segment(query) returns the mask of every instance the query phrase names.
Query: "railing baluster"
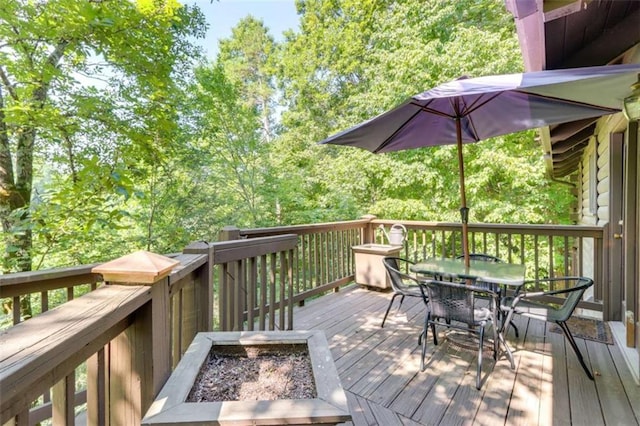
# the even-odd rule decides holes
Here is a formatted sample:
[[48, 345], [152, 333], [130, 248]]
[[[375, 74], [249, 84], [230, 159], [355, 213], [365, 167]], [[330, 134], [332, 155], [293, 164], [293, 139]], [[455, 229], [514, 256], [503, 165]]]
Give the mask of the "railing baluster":
[[[15, 325], [20, 323], [21, 321], [21, 307], [20, 296], [14, 296], [13, 299], [12, 303], [13, 319], [13, 324]], [[27, 297], [29, 296], [24, 296]]]
[[43, 313], [49, 310], [49, 306], [48, 291], [43, 291], [39, 294], [41, 294], [41, 312]]
[[243, 330], [244, 309], [246, 304], [245, 301], [245, 270], [244, 266], [245, 262], [244, 260], [239, 260], [234, 262], [235, 272], [234, 274], [236, 278], [234, 288], [234, 299], [233, 304], [234, 310], [233, 331], [238, 331]]
[[279, 330], [285, 330], [285, 310], [286, 288], [290, 283], [287, 282], [288, 263], [285, 253], [282, 252], [278, 254], [280, 260], [279, 275], [279, 302], [278, 306], [279, 322]]
[[222, 331], [230, 331], [232, 326], [232, 315], [233, 309], [231, 297], [232, 295], [231, 291], [233, 284], [232, 279], [231, 264], [222, 264], [222, 279], [220, 285], [221, 301], [223, 302], [220, 304], [221, 328]]
[[574, 275], [570, 272], [572, 271], [571, 265], [570, 258], [569, 256], [573, 253], [569, 245], [569, 240], [568, 236], [565, 236], [564, 239], [563, 256], [564, 254], [564, 274], [565, 276], [569, 276]]
[[106, 370], [105, 357], [105, 350], [102, 348], [87, 360], [87, 424], [92, 425], [106, 425], [106, 420], [105, 415], [106, 387], [105, 374]]
[[578, 264], [577, 275], [582, 277], [583, 273], [584, 251], [583, 238], [579, 237], [578, 240], [578, 251], [577, 255], [578, 259]]
[[338, 262], [338, 272], [336, 276], [341, 277], [345, 275], [345, 263], [344, 265], [345, 257], [345, 230], [340, 230], [342, 231], [338, 231], [338, 254], [339, 258]]
[[535, 281], [540, 279], [539, 272], [540, 265], [539, 264], [539, 243], [538, 245], [539, 239], [537, 234], [535, 235], [534, 236], [534, 269], [535, 273], [534, 277]]
[[319, 235], [314, 233], [313, 236], [313, 265], [312, 269], [313, 273], [312, 282], [312, 288], [318, 287], [319, 283], [319, 265], [320, 261], [319, 256]]
[[187, 349], [190, 343], [195, 336], [198, 330], [198, 316], [197, 314], [198, 306], [196, 298], [196, 287], [193, 280], [188, 280], [182, 288], [184, 293], [183, 298], [184, 307], [183, 308], [183, 333], [182, 335], [183, 345], [181, 349], [181, 357]]
[[74, 407], [75, 397], [75, 373], [72, 372], [56, 384], [52, 390], [52, 420], [54, 425], [66, 425], [73, 426], [75, 423]]
[[[293, 301], [293, 295], [294, 297], [293, 289], [293, 285], [287, 286], [288, 290], [288, 296], [287, 294], [288, 304], [287, 311], [288, 313], [287, 330], [294, 330]], [[289, 266], [294, 264], [295, 259], [294, 257], [296, 252], [292, 248], [289, 252]], [[290, 266], [288, 270], [288, 279], [290, 283], [293, 278], [293, 270]]]
[[323, 231], [321, 239], [320, 251], [321, 255], [321, 270], [320, 283], [328, 282], [328, 274], [329, 270], [328, 265], [329, 265], [328, 260], [328, 239], [329, 233]]
[[276, 281], [277, 277], [276, 272], [276, 254], [274, 253], [270, 255], [270, 262], [269, 293], [269, 330], [275, 330], [275, 313], [276, 291]]
[[175, 338], [177, 352], [176, 353], [177, 358], [181, 357], [183, 347], [185, 346], [183, 335], [184, 311], [184, 298], [183, 289], [179, 289], [177, 293], [176, 302], [177, 311], [176, 314], [177, 320], [174, 324], [176, 340]]
[[260, 258], [260, 296], [259, 319], [259, 329], [262, 331], [266, 330], [266, 323], [265, 321], [267, 313], [266, 312], [268, 288], [267, 267], [267, 256], [263, 254]]
[[302, 255], [300, 260], [302, 264], [302, 291], [305, 291], [309, 289], [309, 286], [308, 286], [310, 278], [309, 274], [310, 266], [310, 257], [308, 252], [309, 248], [309, 243], [308, 243], [310, 236], [308, 235], [303, 235], [301, 238], [301, 251]]
[[553, 235], [549, 235], [549, 278], [554, 278], [556, 275], [554, 258], [553, 257], [554, 248], [553, 239]]
[[256, 299], [256, 294], [257, 290], [255, 284], [257, 281], [257, 268], [256, 259], [257, 258], [253, 257], [248, 260], [249, 264], [248, 268], [249, 270], [250, 278], [247, 284], [247, 328], [250, 332], [254, 330], [255, 317]]
[[338, 242], [338, 238], [337, 231], [332, 231], [331, 234], [332, 242], [331, 246], [330, 261], [332, 265], [331, 270], [332, 272], [328, 280], [328, 282], [334, 281], [338, 275], [338, 263], [339, 259], [337, 256], [338, 252], [338, 248], [337, 246]]

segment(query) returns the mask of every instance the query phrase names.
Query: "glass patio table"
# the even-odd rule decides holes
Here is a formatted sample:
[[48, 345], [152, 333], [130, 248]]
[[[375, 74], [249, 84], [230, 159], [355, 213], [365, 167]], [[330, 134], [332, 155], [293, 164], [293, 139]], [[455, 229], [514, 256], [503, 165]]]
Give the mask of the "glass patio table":
[[[415, 273], [456, 280], [473, 280], [476, 287], [489, 284], [492, 290], [500, 297], [503, 293], [505, 287], [512, 287], [517, 291], [525, 282], [525, 264], [495, 263], [478, 260], [470, 260], [470, 266], [466, 267], [463, 259], [439, 258], [432, 258], [414, 264], [409, 269]], [[501, 321], [497, 321], [498, 336], [506, 351], [512, 367], [514, 367], [512, 355], [504, 336], [505, 324], [500, 324]], [[465, 338], [455, 337], [455, 333], [447, 337], [462, 347], [471, 348], [478, 348], [475, 342], [468, 343]], [[494, 305], [494, 318], [499, 320], [502, 316], [500, 309], [500, 300], [496, 300]]]
[[523, 285], [525, 278], [525, 265], [520, 264], [502, 263], [494, 263], [477, 260], [470, 260], [470, 266], [466, 267], [462, 259], [439, 258], [432, 258], [417, 263], [411, 266], [411, 271], [418, 274], [423, 274], [443, 277], [450, 279], [467, 279], [517, 288]]

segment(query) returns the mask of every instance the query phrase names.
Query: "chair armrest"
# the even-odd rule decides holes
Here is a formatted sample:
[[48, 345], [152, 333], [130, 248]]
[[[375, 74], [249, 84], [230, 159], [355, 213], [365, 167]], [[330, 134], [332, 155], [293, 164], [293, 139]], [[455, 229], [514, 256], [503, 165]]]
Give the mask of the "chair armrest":
[[593, 280], [583, 277], [558, 277], [554, 278], [550, 278], [539, 280], [526, 281], [523, 287], [529, 284], [538, 284], [542, 282], [569, 281], [575, 281], [580, 284], [566, 288], [557, 290], [537, 291], [520, 291], [516, 293], [511, 306], [513, 309], [522, 299], [531, 299], [543, 296], [552, 296], [562, 294], [571, 293], [577, 291], [583, 290], [589, 287], [593, 284]]

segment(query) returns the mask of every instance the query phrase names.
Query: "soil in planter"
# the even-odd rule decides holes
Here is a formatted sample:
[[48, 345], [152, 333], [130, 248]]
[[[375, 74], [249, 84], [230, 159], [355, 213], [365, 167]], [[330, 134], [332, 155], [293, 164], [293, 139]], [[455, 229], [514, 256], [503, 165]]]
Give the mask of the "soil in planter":
[[213, 346], [206, 361], [203, 365], [186, 402], [239, 401], [256, 400], [299, 399], [312, 399], [317, 397], [308, 350], [305, 344], [249, 345]]

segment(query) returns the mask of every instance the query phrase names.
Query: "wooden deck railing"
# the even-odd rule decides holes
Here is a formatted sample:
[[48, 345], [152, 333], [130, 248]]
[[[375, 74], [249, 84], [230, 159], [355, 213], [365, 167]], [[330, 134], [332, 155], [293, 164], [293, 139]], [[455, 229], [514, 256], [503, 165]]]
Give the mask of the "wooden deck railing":
[[[430, 257], [453, 257], [462, 254], [461, 243], [461, 227], [459, 223], [380, 220], [371, 215], [357, 221], [251, 229], [230, 228], [230, 238], [253, 238], [289, 233], [299, 235], [295, 255], [298, 260], [294, 265], [293, 277], [301, 293], [293, 299], [297, 301], [354, 280], [354, 268], [351, 246], [368, 243], [388, 244], [379, 226], [384, 226], [387, 230], [392, 224], [401, 223], [407, 228], [407, 239], [401, 253], [403, 257], [416, 261]], [[508, 262], [526, 264], [527, 279], [534, 280], [546, 277], [568, 276], [572, 275], [587, 276], [594, 279], [594, 285], [590, 300], [582, 302], [579, 307], [602, 312], [605, 320], [609, 318], [610, 303], [616, 302], [607, 297], [610, 290], [608, 279], [608, 254], [604, 239], [607, 227], [591, 226], [494, 224], [469, 224], [469, 251], [491, 254]]]
[[[73, 424], [80, 404], [86, 403], [87, 424], [119, 423], [136, 425], [197, 331], [220, 330], [290, 329], [294, 327], [293, 306], [353, 281], [355, 266], [351, 246], [372, 242], [385, 243], [379, 225], [389, 226], [395, 222], [366, 217], [356, 221], [255, 229], [225, 228], [216, 243], [195, 242], [177, 256], [181, 263], [167, 278], [151, 286], [125, 286], [102, 283], [100, 275], [91, 273], [92, 265], [46, 271], [0, 276], [0, 299], [4, 306], [12, 307], [9, 317], [14, 325], [0, 332], [0, 424], [8, 423], [31, 425], [51, 417], [54, 424]], [[529, 278], [575, 274], [592, 276], [596, 283], [593, 299], [582, 306], [607, 313], [607, 255], [604, 241], [605, 229], [598, 227], [568, 226], [471, 224], [470, 250], [496, 255], [507, 261], [526, 264]], [[409, 234], [401, 255], [414, 260], [435, 256], [452, 256], [460, 253], [460, 224], [403, 221]], [[66, 302], [54, 310], [48, 301], [51, 291], [64, 292]], [[19, 312], [26, 298], [32, 304], [33, 317], [25, 322]]]
[[18, 313], [23, 298], [36, 298], [46, 292], [90, 284], [94, 290], [68, 301], [55, 309], [47, 310], [27, 320], [21, 320], [20, 315], [11, 313], [16, 324], [0, 332], [0, 424], [33, 425], [50, 418], [54, 425], [73, 425], [78, 411], [85, 411], [87, 424], [137, 424], [198, 331], [212, 331], [214, 321], [214, 266], [220, 270], [219, 293], [222, 306], [215, 321], [223, 330], [246, 328], [246, 315], [241, 314], [247, 288], [259, 289], [259, 298], [266, 297], [267, 305], [263, 304], [257, 315], [247, 314], [253, 329], [293, 328], [292, 278], [290, 265], [297, 239], [296, 235], [282, 235], [250, 240], [192, 244], [176, 257], [181, 263], [169, 276], [149, 285], [121, 285], [101, 282], [101, 276], [91, 273], [92, 266], [0, 276], [0, 298], [11, 301]]
[[305, 299], [336, 289], [352, 281], [354, 274], [354, 260], [351, 247], [363, 243], [370, 242], [368, 231], [371, 225], [371, 218], [365, 218], [360, 220], [307, 225], [301, 225], [264, 228], [242, 229], [227, 227], [220, 237], [226, 239], [249, 239], [286, 234], [296, 234], [298, 243], [294, 249], [292, 271], [294, 290], [293, 300], [297, 303], [304, 303]]
[[[608, 289], [608, 256], [604, 242], [605, 228], [592, 226], [489, 224], [469, 224], [469, 250], [473, 253], [486, 253], [500, 258], [511, 263], [518, 263], [526, 265], [526, 279], [535, 280], [547, 277], [572, 276], [588, 276], [594, 279], [594, 288], [589, 301], [581, 302], [580, 307], [587, 309], [604, 312], [605, 320], [608, 314], [607, 307], [604, 303], [605, 293]], [[415, 261], [429, 257], [454, 257], [462, 254], [461, 243], [461, 232], [459, 224], [420, 222], [403, 222], [408, 231], [407, 242], [403, 249], [403, 256]], [[372, 225], [388, 225], [389, 221], [373, 221]], [[377, 234], [378, 241], [383, 241], [379, 233]]]

